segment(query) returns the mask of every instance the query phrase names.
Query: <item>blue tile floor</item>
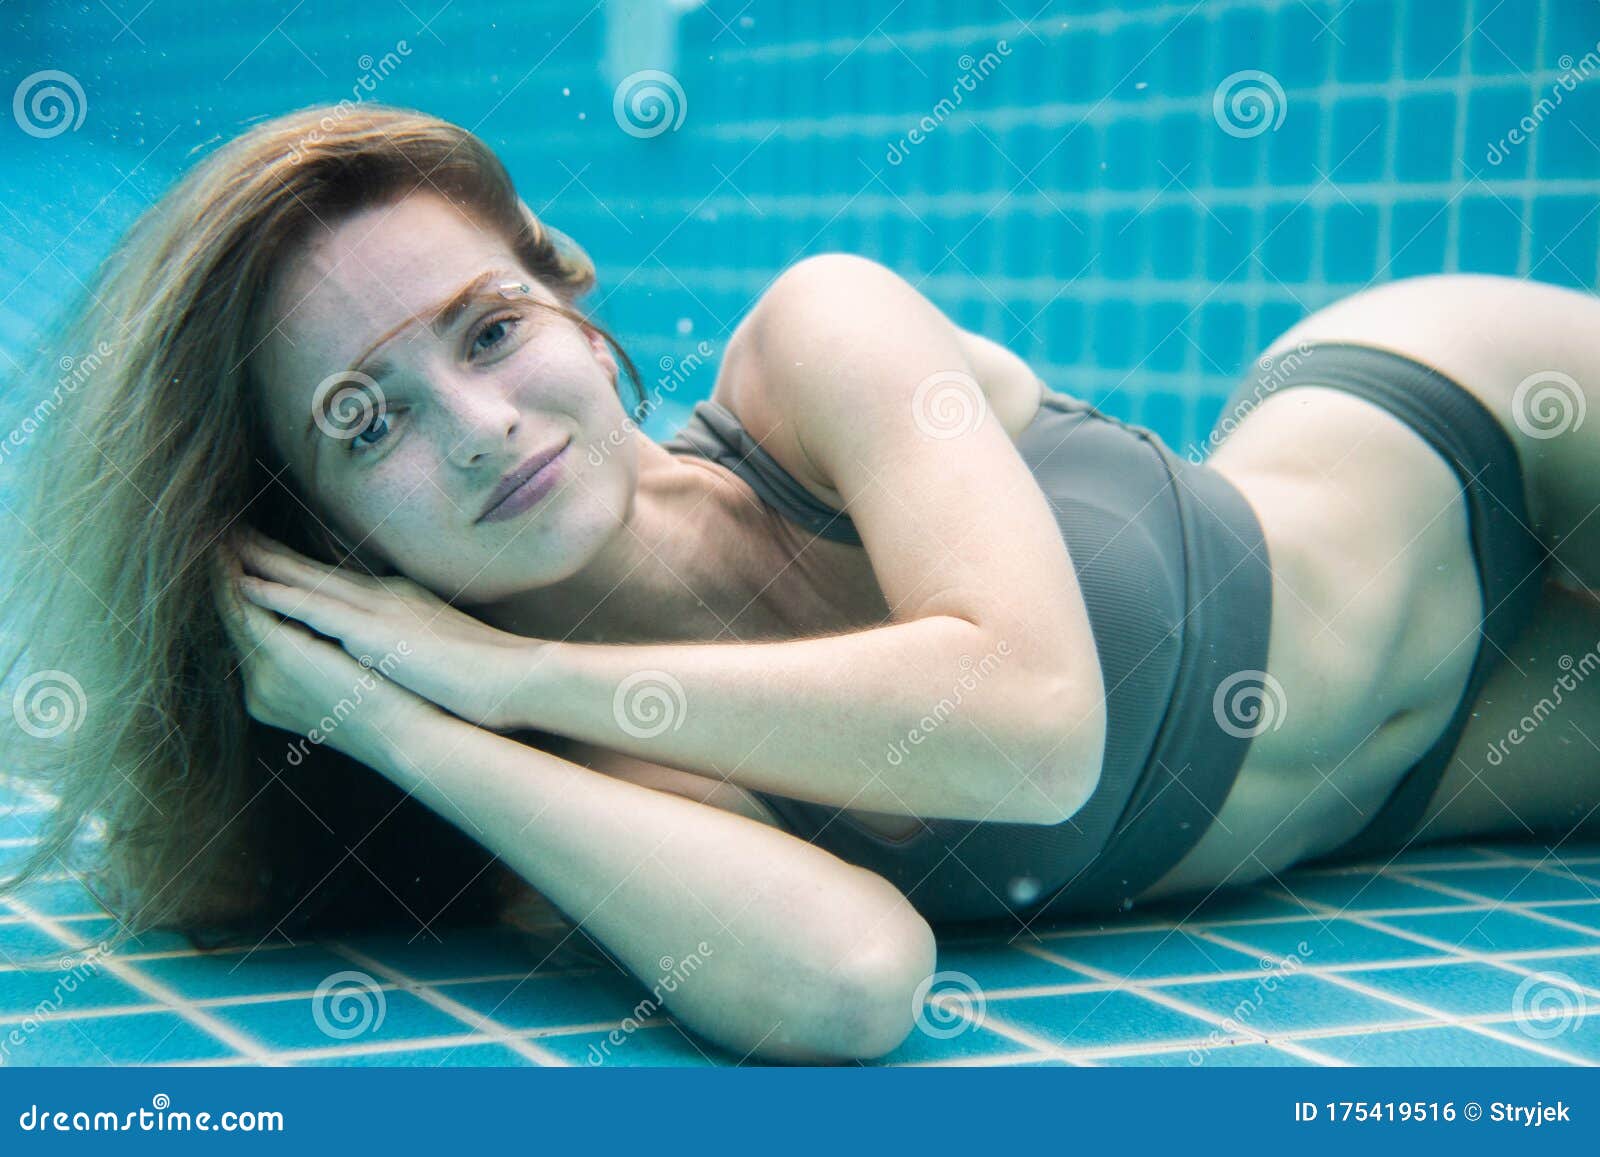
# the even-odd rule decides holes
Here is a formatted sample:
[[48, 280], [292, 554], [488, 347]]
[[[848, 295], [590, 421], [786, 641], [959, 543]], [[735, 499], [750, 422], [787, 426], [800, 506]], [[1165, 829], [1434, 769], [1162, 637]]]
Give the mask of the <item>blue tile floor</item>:
[[[1580, 844], [1428, 847], [1380, 864], [1290, 874], [1277, 882], [1217, 894], [1204, 904], [1139, 909], [1105, 925], [1038, 928], [1019, 934], [942, 936], [938, 969], [911, 1037], [881, 1065], [1586, 1065], [1600, 1063], [1600, 842]], [[680, 1030], [641, 985], [524, 913], [503, 926], [420, 935], [397, 933], [205, 953], [162, 931], [102, 955], [94, 947], [115, 925], [66, 871], [0, 901], [0, 1065], [732, 1065], [746, 1062]], [[48, 801], [25, 796], [0, 780], [0, 861], [26, 850]]]

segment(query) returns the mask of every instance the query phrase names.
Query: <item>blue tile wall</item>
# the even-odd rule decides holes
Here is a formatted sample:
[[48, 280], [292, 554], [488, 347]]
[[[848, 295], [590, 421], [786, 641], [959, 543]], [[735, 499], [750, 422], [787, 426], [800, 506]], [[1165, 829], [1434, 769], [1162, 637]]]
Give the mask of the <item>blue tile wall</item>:
[[[1589, 0], [1220, 0], [1203, 3], [1056, 2], [1030, 16], [1000, 0], [706, 4], [683, 15], [671, 70], [686, 98], [682, 127], [643, 139], [620, 131], [602, 73], [606, 10], [539, 0], [484, 14], [452, 5], [424, 29], [406, 6], [238, 2], [197, 31], [176, 8], [90, 5], [43, 19], [8, 13], [7, 76], [58, 67], [80, 78], [89, 110], [81, 130], [38, 141], [8, 125], [0, 199], [11, 219], [0, 245], [0, 377], [31, 355], [40, 324], [112, 244], [116, 234], [204, 148], [261, 116], [350, 95], [361, 53], [382, 54], [404, 38], [412, 51], [372, 98], [423, 108], [473, 128], [502, 155], [530, 203], [589, 247], [601, 269], [600, 310], [646, 368], [704, 338], [718, 345], [775, 272], [809, 252], [849, 249], [891, 264], [960, 322], [1012, 345], [1056, 387], [1150, 426], [1174, 445], [1201, 437], [1254, 353], [1306, 312], [1375, 281], [1440, 271], [1496, 272], [1594, 288], [1600, 239], [1595, 183], [1600, 128], [1600, 6]], [[704, 371], [659, 409], [645, 430], [663, 438], [712, 384]], [[1240, 72], [1267, 100], [1217, 114], [1218, 87]], [[1538, 123], [1518, 144], [1506, 140], [1530, 114]], [[922, 117], [936, 120], [920, 143], [906, 143]]]

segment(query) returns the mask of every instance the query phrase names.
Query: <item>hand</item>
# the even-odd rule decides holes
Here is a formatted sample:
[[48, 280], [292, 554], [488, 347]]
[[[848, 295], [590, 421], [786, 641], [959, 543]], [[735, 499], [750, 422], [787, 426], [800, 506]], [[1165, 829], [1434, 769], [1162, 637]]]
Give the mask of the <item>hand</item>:
[[387, 677], [459, 717], [492, 730], [511, 730], [528, 725], [517, 710], [515, 692], [539, 665], [541, 642], [494, 628], [457, 609], [409, 578], [363, 575], [312, 560], [255, 531], [248, 530], [238, 550], [247, 572], [241, 579], [239, 593], [256, 606], [271, 609], [338, 641], [346, 652], [376, 666]]
[[384, 749], [397, 743], [405, 729], [430, 716], [448, 718], [434, 704], [359, 663], [334, 644], [314, 636], [305, 626], [292, 620], [279, 621], [273, 614], [241, 598], [237, 583], [245, 577], [241, 559], [226, 546], [219, 546], [213, 570], [214, 597], [224, 625], [238, 653], [247, 713], [258, 722], [311, 737], [371, 766], [381, 761]]

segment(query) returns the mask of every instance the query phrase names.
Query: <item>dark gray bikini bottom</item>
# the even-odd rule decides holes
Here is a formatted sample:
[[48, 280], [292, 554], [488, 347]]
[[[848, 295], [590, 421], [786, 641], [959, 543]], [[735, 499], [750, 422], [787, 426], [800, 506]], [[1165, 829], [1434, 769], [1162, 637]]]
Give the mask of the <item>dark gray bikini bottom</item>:
[[[1354, 344], [1330, 343], [1309, 346], [1265, 393], [1303, 384], [1339, 388], [1385, 408], [1414, 429], [1453, 469], [1462, 483], [1484, 612], [1469, 682], [1450, 721], [1433, 745], [1408, 771], [1372, 819], [1357, 835], [1316, 861], [1338, 861], [1395, 853], [1421, 832], [1417, 828], [1447, 768], [1481, 688], [1533, 616], [1541, 595], [1548, 553], [1531, 528], [1522, 468], [1513, 441], [1499, 420], [1472, 394], [1452, 379], [1423, 364], [1390, 352]], [[1222, 413], [1233, 416], [1264, 390], [1260, 381], [1250, 381], [1237, 390]]]

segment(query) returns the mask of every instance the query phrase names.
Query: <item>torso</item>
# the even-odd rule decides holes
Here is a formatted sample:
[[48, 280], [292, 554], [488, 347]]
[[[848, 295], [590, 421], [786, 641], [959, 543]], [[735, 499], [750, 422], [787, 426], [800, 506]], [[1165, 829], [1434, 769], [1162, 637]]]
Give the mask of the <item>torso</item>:
[[[1336, 847], [1363, 828], [1406, 771], [1440, 734], [1458, 704], [1474, 659], [1481, 609], [1460, 482], [1452, 469], [1410, 428], [1386, 410], [1339, 390], [1300, 386], [1265, 399], [1207, 461], [1249, 500], [1261, 523], [1273, 570], [1273, 600], [1267, 668], [1283, 693], [1282, 725], [1256, 735], [1232, 790], [1211, 827], [1194, 848], [1141, 899], [1259, 878]], [[810, 630], [867, 629], [888, 619], [864, 549], [813, 537], [774, 515], [769, 530], [803, 565], [803, 580], [785, 594], [794, 622]], [[1431, 340], [1415, 307], [1405, 319], [1418, 336], [1384, 342], [1371, 337], [1391, 300], [1364, 310], [1316, 314], [1281, 340], [1372, 341], [1443, 370], [1504, 417], [1503, 373], [1475, 375], [1459, 355], [1434, 357], [1460, 335], [1443, 331]], [[776, 429], [764, 430], [758, 397], [718, 397], [798, 482], [829, 506], [842, 507], [841, 497], [809, 472], [801, 452]], [[1004, 392], [992, 408], [1013, 437], [1034, 418], [1042, 383], [1032, 375], [995, 386]], [[863, 824], [896, 839], [917, 829], [914, 818], [852, 811]], [[723, 782], [733, 794], [708, 801], [777, 824], [755, 795]], [[1512, 430], [1519, 452], [1530, 453], [1528, 439]]]
[[[1282, 727], [1257, 735], [1217, 820], [1194, 848], [1145, 897], [1221, 882], [1241, 867], [1253, 878], [1333, 847], [1353, 835], [1447, 722], [1467, 679], [1474, 650], [1461, 646], [1441, 664], [1440, 639], [1459, 640], [1474, 628], [1479, 610], [1459, 483], [1450, 468], [1393, 416], [1344, 392], [1302, 386], [1265, 403], [1251, 416], [1252, 440], [1229, 441], [1213, 462], [1257, 510], [1273, 567], [1274, 597], [1267, 666], [1289, 707]], [[812, 537], [786, 522], [774, 530], [809, 558], [831, 592], [853, 591], [833, 629], [863, 629], [886, 621], [864, 549]], [[815, 496], [837, 508], [841, 497], [808, 475], [798, 455], [773, 436], [762, 443]], [[902, 838], [917, 830], [915, 818], [851, 810], [852, 817], [889, 838]], [[1419, 519], [1373, 519], [1373, 510], [1394, 510], [1396, 492], [1411, 495]], [[1034, 408], [1015, 407], [1008, 429], [1014, 436], [1032, 420]], [[1266, 464], [1250, 452], [1256, 440], [1273, 448], [1274, 460]], [[746, 793], [749, 813], [765, 812], [758, 800]], [[1296, 464], [1287, 471], [1276, 454]], [[828, 613], [811, 605], [813, 619]]]
[[[1274, 597], [1267, 667], [1289, 706], [1284, 726], [1256, 735], [1231, 792], [1207, 834], [1145, 897], [1213, 884], [1243, 871], [1253, 878], [1335, 846], [1355, 833], [1447, 721], [1467, 680], [1473, 649], [1460, 647], [1429, 677], [1441, 657], [1428, 640], [1461, 638], [1475, 625], [1478, 607], [1462, 499], [1455, 474], [1391, 414], [1340, 391], [1300, 387], [1264, 402], [1210, 460], [1248, 499], [1260, 518], [1273, 569]], [[803, 577], [782, 596], [793, 631], [867, 629], [888, 619], [865, 549], [814, 536], [774, 513], [765, 531], [780, 540], [790, 575]], [[843, 497], [811, 474], [800, 450], [748, 395], [730, 391], [719, 398], [785, 470], [821, 501], [839, 509]], [[1034, 419], [1042, 382], [1001, 384], [995, 415], [1014, 438]], [[905, 838], [919, 827], [915, 817], [850, 810], [853, 819], [891, 839]], [[721, 805], [777, 825], [757, 796], [726, 784], [739, 796], [722, 796]], [[1412, 495], [1419, 520], [1373, 519], [1372, 511], [1394, 509], [1396, 494]]]

